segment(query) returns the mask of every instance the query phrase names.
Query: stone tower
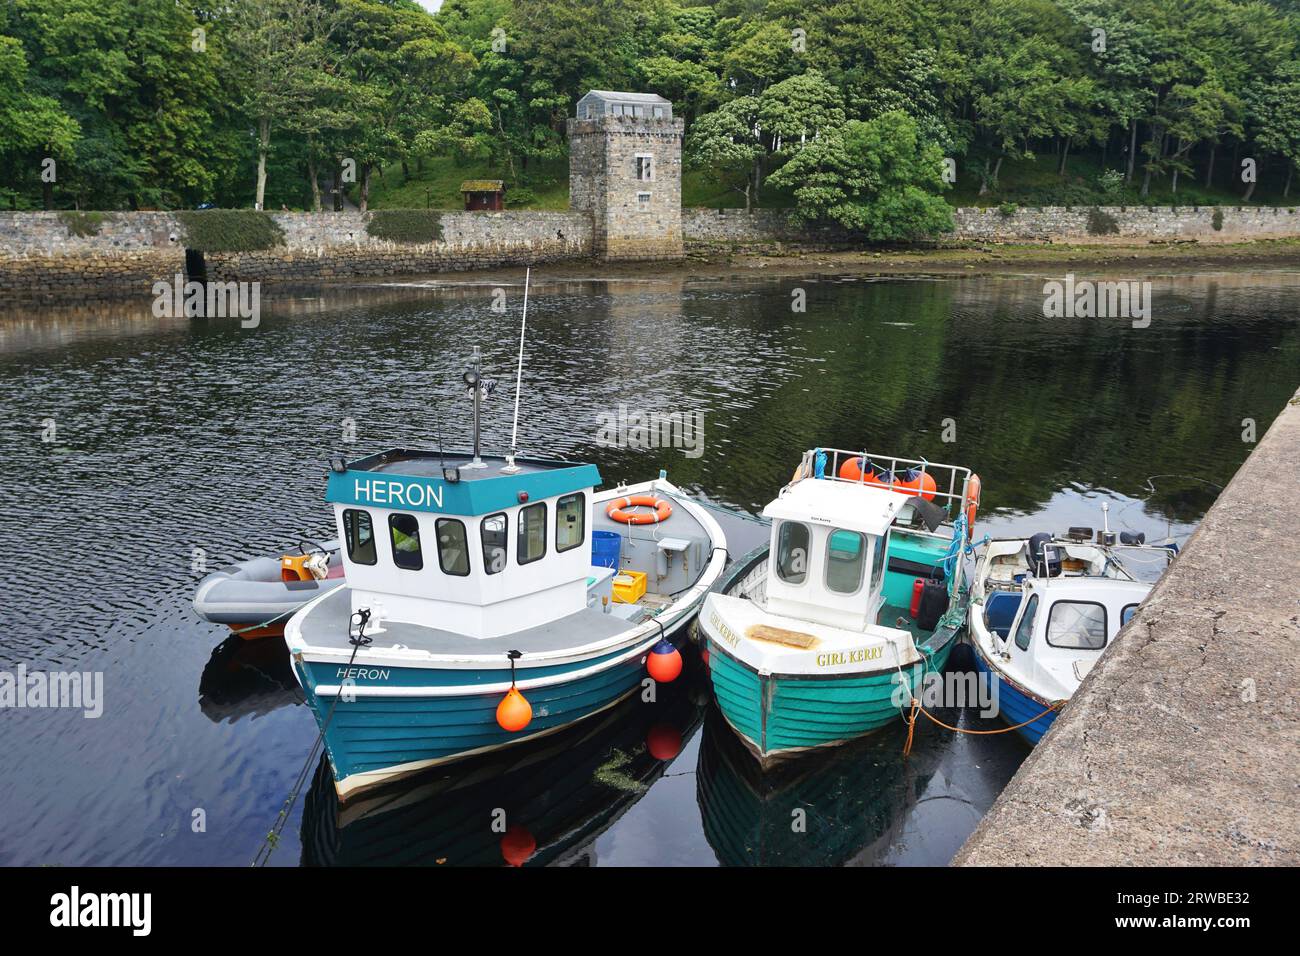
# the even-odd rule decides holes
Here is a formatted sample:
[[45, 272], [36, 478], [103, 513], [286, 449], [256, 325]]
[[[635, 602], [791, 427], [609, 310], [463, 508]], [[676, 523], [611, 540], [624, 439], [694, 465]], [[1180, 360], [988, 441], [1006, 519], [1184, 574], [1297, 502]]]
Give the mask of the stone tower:
[[681, 216], [681, 151], [684, 123], [672, 116], [672, 103], [658, 95], [592, 90], [577, 103], [576, 116], [567, 122], [570, 151], [570, 207], [592, 215], [594, 255], [607, 260], [668, 259], [683, 256]]

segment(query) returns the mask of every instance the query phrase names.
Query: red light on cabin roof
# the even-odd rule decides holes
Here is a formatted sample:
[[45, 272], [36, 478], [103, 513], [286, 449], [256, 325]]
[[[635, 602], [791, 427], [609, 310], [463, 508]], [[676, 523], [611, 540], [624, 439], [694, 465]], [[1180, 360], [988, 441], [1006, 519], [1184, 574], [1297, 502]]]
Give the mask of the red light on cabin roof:
[[518, 494], [518, 501], [521, 503], [526, 503], [529, 499], [528, 492], [524, 491], [520, 491]]

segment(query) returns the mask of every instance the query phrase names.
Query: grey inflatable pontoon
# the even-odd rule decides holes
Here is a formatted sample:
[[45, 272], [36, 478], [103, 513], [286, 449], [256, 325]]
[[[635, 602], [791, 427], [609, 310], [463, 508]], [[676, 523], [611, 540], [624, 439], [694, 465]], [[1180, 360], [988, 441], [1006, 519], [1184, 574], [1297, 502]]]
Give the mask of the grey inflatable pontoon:
[[[205, 620], [226, 625], [234, 629], [281, 629], [292, 613], [309, 601], [345, 583], [343, 563], [339, 554], [339, 541], [335, 539], [321, 544], [305, 540], [299, 547], [300, 555], [287, 555], [281, 558], [257, 557], [209, 574], [200, 582], [193, 599], [194, 610]], [[299, 562], [304, 555], [319, 568], [324, 567], [327, 576], [318, 579], [311, 575], [308, 580], [282, 580], [282, 566], [291, 559]]]

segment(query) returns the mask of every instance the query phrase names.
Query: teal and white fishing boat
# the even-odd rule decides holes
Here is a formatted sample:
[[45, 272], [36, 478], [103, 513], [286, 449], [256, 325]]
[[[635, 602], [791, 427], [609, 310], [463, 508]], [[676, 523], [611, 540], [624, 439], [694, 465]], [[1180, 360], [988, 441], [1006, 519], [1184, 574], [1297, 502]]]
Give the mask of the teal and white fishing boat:
[[819, 448], [805, 453], [793, 479], [762, 512], [773, 521], [769, 545], [747, 555], [708, 595], [698, 623], [707, 643], [712, 684], [722, 715], [763, 767], [797, 754], [844, 743], [898, 719], [926, 672], [942, 671], [964, 623], [966, 610], [963, 559], [979, 498], [979, 479], [966, 468], [863, 452]]
[[335, 513], [347, 583], [307, 605], [289, 620], [284, 633], [295, 673], [318, 720], [340, 799], [399, 776], [548, 735], [612, 707], [640, 689], [647, 675], [670, 681], [682, 666], [675, 646], [726, 563], [725, 536], [708, 511], [685, 497], [665, 478], [596, 492], [601, 479], [594, 464], [479, 454], [479, 401], [491, 388], [480, 378], [477, 352], [465, 380], [474, 398], [474, 451], [464, 454], [398, 448], [348, 463], [333, 460], [326, 495]]

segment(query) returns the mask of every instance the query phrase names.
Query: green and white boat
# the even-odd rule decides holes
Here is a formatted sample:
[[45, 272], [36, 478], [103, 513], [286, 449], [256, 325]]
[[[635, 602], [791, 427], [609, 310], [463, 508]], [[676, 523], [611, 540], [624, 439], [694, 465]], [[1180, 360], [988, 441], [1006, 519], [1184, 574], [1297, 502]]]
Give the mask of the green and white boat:
[[697, 625], [708, 652], [712, 684], [721, 713], [761, 765], [854, 739], [902, 717], [926, 673], [942, 671], [966, 618], [966, 592], [963, 563], [980, 494], [980, 480], [966, 468], [861, 452], [817, 448], [805, 453], [793, 479], [762, 512], [773, 521], [770, 543], [741, 559], [708, 593]]

